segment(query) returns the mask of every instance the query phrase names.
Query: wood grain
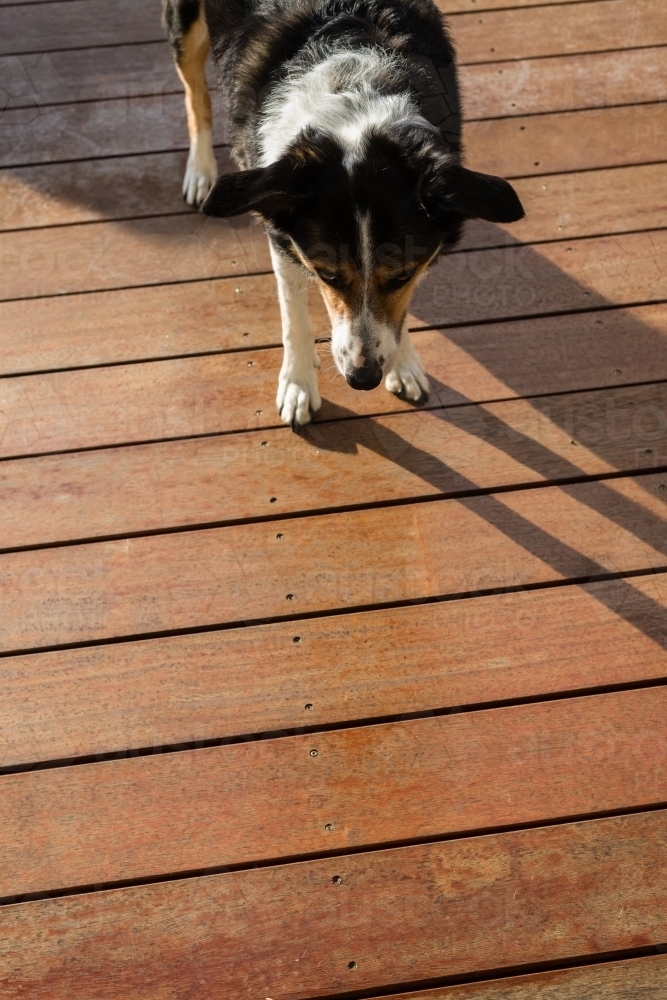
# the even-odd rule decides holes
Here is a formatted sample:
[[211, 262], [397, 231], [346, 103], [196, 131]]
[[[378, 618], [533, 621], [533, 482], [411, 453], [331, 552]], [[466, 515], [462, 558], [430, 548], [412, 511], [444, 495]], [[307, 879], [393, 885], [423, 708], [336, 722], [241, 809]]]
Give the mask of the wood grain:
[[667, 959], [661, 955], [622, 961], [612, 963], [515, 977], [487, 982], [392, 996], [399, 1000], [489, 1000], [570, 1000], [579, 1000], [583, 997], [604, 997], [608, 1000], [661, 1000], [667, 978]]
[[486, 118], [619, 106], [635, 103], [664, 101], [667, 95], [667, 83], [663, 74], [664, 51], [662, 47], [615, 51], [525, 59], [516, 62], [486, 63], [462, 66], [459, 75], [466, 118], [470, 120]]
[[[108, 46], [35, 53], [30, 55], [6, 55], [0, 57], [0, 83], [6, 95], [5, 108], [35, 107], [108, 99], [131, 99], [140, 96], [155, 97], [169, 93], [180, 93], [182, 89], [166, 39], [154, 42], [136, 43], [131, 45], [113, 44]], [[155, 7], [151, 7], [154, 18]], [[140, 6], [135, 2], [134, 9]]]
[[597, 169], [664, 160], [664, 140], [667, 123], [667, 104], [644, 104], [637, 106], [599, 109], [468, 122], [465, 131], [468, 164], [473, 168], [508, 177], [549, 174], [587, 169]]
[[588, 2], [566, 6], [552, 5], [531, 8], [490, 11], [481, 16], [476, 11], [459, 15], [451, 22], [460, 63], [487, 62], [491, 59], [521, 60], [533, 57], [659, 45], [667, 43], [667, 10], [660, 0], [590, 0]]
[[150, 3], [133, 0], [114, 0], [113, 4], [106, 0], [63, 0], [56, 2], [0, 7], [0, 54], [45, 52], [61, 49], [71, 49], [159, 40], [163, 39], [159, 7]]
[[[0, 227], [9, 230], [118, 219], [129, 220], [161, 214], [192, 214], [181, 202], [180, 183], [187, 155], [183, 152], [158, 154], [9, 169], [0, 174]], [[503, 245], [507, 242], [531, 243], [566, 237], [601, 235], [667, 226], [667, 172], [663, 163], [640, 166], [555, 175], [545, 178], [523, 178], [514, 182], [527, 214], [520, 222], [503, 227], [477, 221], [468, 222], [460, 249]], [[257, 242], [260, 256], [265, 238], [260, 227], [248, 230], [248, 238]], [[218, 151], [220, 170], [232, 169], [226, 150]]]
[[[248, 274], [271, 270], [268, 246], [261, 227], [245, 216], [224, 220], [192, 215], [98, 223], [0, 234], [3, 271], [0, 277], [0, 297], [5, 300]], [[511, 248], [511, 237], [494, 227], [496, 248], [444, 257], [419, 288], [410, 308], [423, 327], [474, 320], [476, 312], [483, 320], [588, 307], [598, 304], [629, 304], [664, 299], [664, 231], [638, 233], [621, 241], [617, 236], [587, 240], [565, 247], [561, 241], [541, 245], [536, 251], [527, 246]], [[595, 294], [580, 285], [592, 286]]]
[[664, 940], [666, 818], [664, 811], [221, 875], [5, 907], [0, 910], [0, 982], [8, 1000], [20, 997], [115, 1000], [118, 996], [166, 1000], [176, 993], [197, 1000], [233, 997], [243, 1000], [276, 996], [290, 1000], [499, 969], [658, 944]]
[[[280, 323], [274, 281], [266, 276], [247, 276], [242, 279], [222, 279], [196, 284], [180, 284], [87, 294], [83, 310], [77, 296], [0, 303], [0, 331], [13, 331], [11, 336], [0, 334], [0, 371], [7, 374], [164, 357], [281, 344]], [[620, 384], [613, 372], [619, 368], [629, 383], [667, 377], [667, 359], [664, 348], [667, 313], [663, 304], [590, 314], [539, 319], [431, 333], [415, 333], [414, 338], [431, 374], [437, 377], [433, 398], [447, 404], [467, 397], [474, 400]], [[311, 312], [318, 336], [327, 337], [329, 326], [318, 291], [311, 291]], [[352, 410], [362, 405], [365, 398], [342, 387], [341, 405]], [[325, 397], [335, 402], [339, 386], [325, 378], [322, 382]], [[271, 386], [265, 399], [272, 408]]]
[[[282, 352], [276, 348], [12, 378], [0, 380], [1, 455], [7, 457], [277, 426], [280, 421], [273, 402]], [[665, 313], [662, 307], [652, 312], [591, 314], [521, 326], [507, 324], [415, 334], [414, 340], [431, 379], [433, 404], [496, 400], [515, 396], [663, 378]], [[528, 247], [484, 251], [446, 260], [420, 288], [413, 303], [412, 327], [509, 317], [608, 306], [636, 295], [641, 301], [666, 297], [665, 247], [667, 232], [655, 233], [543, 245], [537, 252]], [[323, 373], [321, 387], [325, 401], [318, 420], [405, 410], [411, 407], [379, 387], [374, 393], [356, 393], [330, 370]], [[544, 368], [548, 349], [560, 367], [556, 372]], [[211, 317], [216, 299], [206, 293], [203, 310]], [[266, 297], [274, 295], [273, 276], [266, 276]], [[327, 334], [319, 312], [317, 334]], [[184, 328], [192, 330], [193, 317], [188, 316]], [[162, 343], [167, 344], [165, 327], [161, 328]], [[321, 345], [322, 357], [328, 357], [328, 347]], [[466, 269], [454, 272], [461, 261]], [[499, 279], [505, 269], [507, 284]]]
[[[548, 118], [544, 115], [469, 122], [465, 132], [469, 162], [479, 169], [498, 169], [490, 164], [501, 163], [504, 175], [530, 175], [664, 160], [665, 104], [647, 103], [624, 107], [560, 112]], [[130, 96], [120, 100], [100, 100], [92, 103], [8, 109], [3, 113], [0, 125], [2, 144], [0, 166], [16, 166], [101, 157], [187, 149], [188, 142], [182, 96], [177, 93], [159, 93], [149, 96]], [[214, 101], [214, 140], [219, 146], [227, 143], [227, 129], [218, 94]], [[511, 102], [502, 114], [512, 114]]]
[[[666, 678], [667, 602], [661, 577], [652, 576], [500, 595], [476, 599], [275, 624], [0, 659], [0, 767], [154, 747], [194, 745], [209, 741], [375, 718], [405, 717], [416, 713]], [[535, 622], [539, 622], [540, 642], [535, 642]]]
[[658, 804], [667, 801], [667, 687], [648, 689], [249, 743], [8, 775], [2, 777], [4, 823], [0, 829], [0, 897], [140, 878], [426, 838]]
[[0, 235], [0, 252], [2, 256], [4, 280], [0, 279], [0, 296], [5, 299], [31, 296], [52, 295], [97, 289], [154, 284], [268, 271], [271, 267], [267, 241], [262, 233], [259, 239], [252, 231], [261, 227], [247, 217], [229, 220], [212, 219], [197, 213], [184, 215], [134, 220], [129, 224], [111, 222], [61, 228], [30, 230]]
[[[1, 556], [0, 599], [7, 612], [0, 626], [0, 649], [11, 651], [281, 617], [496, 590], [638, 570], [662, 570], [665, 566], [665, 502], [659, 488], [663, 475], [536, 490], [297, 519], [129, 539], [78, 546], [12, 553]], [[267, 515], [281, 512], [281, 490], [275, 485], [275, 502], [265, 496]]]
[[266, 498], [280, 482], [280, 513], [310, 512], [563, 479], [619, 471], [629, 472], [666, 463], [667, 385], [662, 384], [420, 412], [319, 424], [296, 436], [289, 428], [90, 452], [0, 462], [0, 536], [2, 549], [72, 540], [85, 540], [183, 527], [211, 525], [266, 516]]
[[[473, 119], [660, 101], [665, 99], [665, 83], [662, 71], [662, 47], [524, 59], [516, 62], [469, 64], [460, 67], [459, 75], [467, 118]], [[168, 94], [181, 93], [181, 88], [167, 44], [162, 42], [0, 57], [0, 84], [7, 95], [5, 109], [23, 107], [43, 109], [47, 106], [113, 99], [129, 101], [145, 95], [156, 100]], [[218, 116], [225, 114], [218, 104]]]

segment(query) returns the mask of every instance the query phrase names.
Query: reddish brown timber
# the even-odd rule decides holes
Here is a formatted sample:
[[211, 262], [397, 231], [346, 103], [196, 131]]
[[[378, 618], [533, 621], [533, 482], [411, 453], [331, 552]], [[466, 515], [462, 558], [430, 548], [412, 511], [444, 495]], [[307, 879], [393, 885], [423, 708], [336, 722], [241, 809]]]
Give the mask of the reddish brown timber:
[[[1, 455], [9, 457], [280, 425], [274, 401], [281, 354], [278, 348], [1, 379], [0, 386]], [[662, 307], [651, 313], [604, 312], [540, 320], [524, 325], [515, 322], [417, 334], [414, 339], [432, 383], [432, 403], [475, 402], [660, 378], [665, 359], [663, 334], [665, 311]], [[414, 298], [411, 326], [415, 328], [553, 312], [561, 312], [667, 297], [665, 258], [667, 231], [542, 245], [538, 251], [525, 247], [479, 251], [449, 259], [437, 266]], [[356, 393], [333, 371], [327, 345], [320, 346], [325, 368], [320, 384], [325, 401], [318, 419], [406, 410], [410, 406], [380, 388], [372, 393]], [[246, 303], [245, 280], [225, 288], [227, 302], [237, 297]], [[216, 314], [215, 293], [205, 290], [204, 307], [209, 327]], [[321, 303], [316, 314], [318, 336], [327, 334]], [[183, 320], [186, 338], [200, 313], [199, 309]], [[264, 303], [275, 294], [273, 276], [267, 276]], [[187, 312], [187, 291], [197, 294], [200, 284], [186, 286], [181, 300]], [[249, 340], [237, 326], [232, 330], [240, 346]], [[559, 369], [554, 372], [545, 366], [549, 349]], [[166, 348], [167, 331], [160, 322], [159, 337]], [[72, 361], [80, 364], [84, 358], [72, 347]], [[240, 322], [249, 324], [252, 304]], [[88, 299], [75, 298], [75, 308]]]
[[580, 1000], [584, 997], [603, 997], [608, 1000], [662, 1000], [667, 980], [667, 958], [663, 955], [653, 956], [585, 967], [526, 975], [492, 981], [392, 996], [392, 1000]]
[[[469, 122], [465, 131], [469, 162], [474, 168], [519, 176], [663, 161], [666, 104], [652, 103], [629, 106]], [[184, 149], [188, 147], [182, 96], [175, 93], [38, 108], [7, 109], [0, 120], [1, 166], [15, 166]], [[225, 116], [215, 112], [214, 139], [219, 146], [228, 141]]]
[[[526, 59], [516, 62], [468, 64], [460, 67], [459, 75], [464, 97], [463, 105], [468, 119], [499, 117], [653, 102], [666, 99], [665, 83], [662, 72], [663, 47], [654, 47]], [[147, 96], [157, 103], [167, 95], [182, 91], [167, 44], [151, 43], [0, 57], [0, 83], [8, 96], [5, 109], [23, 107], [38, 108], [81, 101], [120, 99], [127, 101]], [[218, 104], [216, 121], [225, 113]]]
[[[665, 549], [665, 501], [659, 489], [663, 475], [614, 480], [359, 511], [6, 554], [0, 557], [0, 598], [6, 612], [0, 624], [0, 649], [7, 652], [261, 620], [483, 592], [636, 571], [663, 570], [667, 565]], [[281, 512], [279, 483], [273, 498], [265, 496], [267, 516]]]
[[504, 595], [285, 623], [0, 659], [0, 734], [0, 768], [153, 747], [174, 746], [365, 719], [398, 717], [465, 706], [664, 679], [667, 601], [661, 576], [650, 576]]
[[[181, 201], [179, 183], [187, 157], [184, 153], [169, 153], [10, 169], [0, 175], [0, 207], [3, 231], [124, 218], [130, 226], [133, 220], [163, 213], [189, 214]], [[529, 243], [561, 238], [609, 234], [667, 227], [667, 171], [663, 163], [523, 179], [513, 182], [527, 213], [521, 222], [505, 227], [477, 222], [469, 222], [460, 248], [467, 249], [518, 242]], [[246, 237], [257, 242], [259, 255], [263, 255], [265, 238], [262, 227], [251, 227]], [[220, 169], [230, 169], [226, 150], [219, 151]], [[35, 232], [33, 239], [38, 245], [42, 236]]]
[[0, 6], [0, 54], [45, 52], [61, 49], [72, 49], [160, 40], [164, 37], [161, 28], [159, 7], [142, 0], [114, 0], [113, 4], [105, 0], [63, 0], [56, 2]]
[[280, 514], [326, 510], [565, 479], [667, 465], [667, 385], [661, 384], [408, 413], [391, 416], [317, 424], [298, 436], [288, 428], [43, 457], [0, 462], [0, 537], [2, 549], [149, 532], [266, 517], [266, 499], [280, 486]]
[[483, 63], [492, 60], [522, 60], [534, 57], [662, 45], [667, 44], [667, 9], [661, 0], [588, 0], [588, 2], [565, 5], [548, 5], [530, 8], [490, 11], [482, 16], [476, 11], [456, 16], [451, 25], [461, 63]]
[[194, 1000], [256, 1000], [257, 996], [294, 1000], [534, 964], [597, 955], [660, 944], [665, 936], [667, 817], [663, 811], [308, 862], [7, 906], [0, 909], [0, 983], [7, 1000], [28, 996], [62, 1000], [116, 1000], [118, 996], [167, 1000], [176, 993]]
[[[470, 120], [592, 108], [599, 108], [664, 101], [667, 96], [667, 85], [663, 71], [665, 52], [663, 47], [604, 52], [525, 59], [515, 62], [485, 63], [461, 67], [459, 75], [466, 117]], [[622, 123], [628, 116], [616, 108]], [[647, 117], [654, 118], [657, 112], [654, 108]]]
[[[653, 232], [586, 238], [570, 244], [563, 240], [532, 246], [500, 246], [445, 257], [435, 266], [412, 300], [410, 327], [427, 327], [588, 309], [599, 306], [640, 304], [667, 298], [667, 271], [665, 265], [666, 229]], [[0, 296], [5, 299], [188, 281], [225, 276], [241, 276], [271, 269], [267, 243], [253, 234], [256, 227], [244, 217], [232, 220], [216, 220], [190, 216], [139, 220], [129, 228], [116, 222], [0, 234], [0, 248], [5, 250], [5, 270], [0, 281]]]
[[[280, 321], [273, 277], [259, 276], [140, 288], [86, 294], [85, 303], [78, 296], [0, 303], [0, 349], [0, 373], [5, 374], [112, 363], [280, 344]], [[457, 402], [457, 392], [478, 399], [619, 384], [618, 368], [628, 382], [667, 377], [667, 355], [664, 344], [667, 327], [667, 307], [662, 304], [593, 313], [456, 329], [414, 335], [431, 373], [449, 388], [437, 388], [433, 397], [446, 403]], [[319, 337], [327, 337], [330, 327], [319, 294], [313, 289], [310, 307]], [[351, 394], [342, 387], [341, 403], [353, 409], [364, 401], [360, 394]], [[323, 374], [322, 387], [326, 398], [337, 400], [338, 386]], [[323, 358], [328, 357], [327, 347], [320, 347]], [[266, 387], [268, 401], [273, 386]], [[460, 310], [459, 322], [467, 321]]]
[[0, 898], [226, 866], [471, 832], [654, 805], [667, 802], [667, 687], [653, 688], [247, 743], [6, 775], [1, 778], [4, 820], [0, 831]]

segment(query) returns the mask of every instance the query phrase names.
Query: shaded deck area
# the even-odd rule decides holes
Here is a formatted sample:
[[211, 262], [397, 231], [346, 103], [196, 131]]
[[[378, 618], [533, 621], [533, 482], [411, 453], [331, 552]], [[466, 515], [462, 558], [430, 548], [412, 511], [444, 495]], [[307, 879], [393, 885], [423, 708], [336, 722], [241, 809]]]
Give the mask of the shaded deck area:
[[[383, 391], [355, 393], [323, 363], [323, 409], [302, 437], [279, 425], [274, 402], [281, 352], [277, 298], [264, 234], [249, 218], [222, 223], [189, 211], [179, 197], [188, 144], [182, 100], [154, 0], [0, 1], [0, 992], [4, 1000], [301, 1000], [400, 996], [405, 1000], [665, 1000], [667, 983], [667, 7], [663, 0], [443, 0], [460, 56], [469, 166], [511, 178], [528, 212], [517, 226], [470, 224], [460, 250], [437, 266], [414, 299], [410, 324], [434, 391], [418, 410]], [[220, 108], [215, 123], [220, 168], [229, 165]], [[329, 333], [322, 305], [312, 298], [320, 338]]]

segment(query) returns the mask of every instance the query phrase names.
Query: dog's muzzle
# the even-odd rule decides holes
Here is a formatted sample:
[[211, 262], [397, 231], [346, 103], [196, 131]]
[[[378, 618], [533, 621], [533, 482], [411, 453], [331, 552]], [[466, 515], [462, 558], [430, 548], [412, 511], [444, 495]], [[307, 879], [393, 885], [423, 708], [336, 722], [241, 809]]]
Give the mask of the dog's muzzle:
[[362, 367], [352, 369], [346, 372], [346, 380], [349, 386], [357, 390], [371, 390], [377, 387], [381, 383], [383, 375], [381, 366], [376, 362], [374, 363], [366, 364]]

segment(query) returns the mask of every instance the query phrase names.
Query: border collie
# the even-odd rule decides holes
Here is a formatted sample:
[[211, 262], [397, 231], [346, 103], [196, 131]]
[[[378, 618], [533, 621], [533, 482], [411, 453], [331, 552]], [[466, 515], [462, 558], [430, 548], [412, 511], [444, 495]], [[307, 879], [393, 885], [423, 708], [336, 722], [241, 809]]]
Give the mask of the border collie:
[[[353, 389], [373, 389], [384, 379], [387, 390], [418, 404], [428, 396], [428, 381], [405, 325], [412, 292], [432, 264], [459, 241], [466, 218], [509, 223], [525, 214], [516, 193], [506, 181], [462, 167], [461, 128], [454, 49], [441, 15], [432, 0], [163, 0], [165, 26], [184, 88], [191, 146], [183, 186], [185, 200], [211, 216], [228, 217], [251, 211], [261, 218], [267, 230], [280, 301], [284, 350], [277, 397], [280, 419], [298, 429], [319, 409], [318, 361], [307, 303], [308, 282], [313, 279], [321, 290], [332, 325], [331, 347], [336, 366]], [[205, 79], [205, 62], [210, 48], [228, 105], [231, 152], [240, 172], [218, 177], [212, 143], [211, 105]]]

